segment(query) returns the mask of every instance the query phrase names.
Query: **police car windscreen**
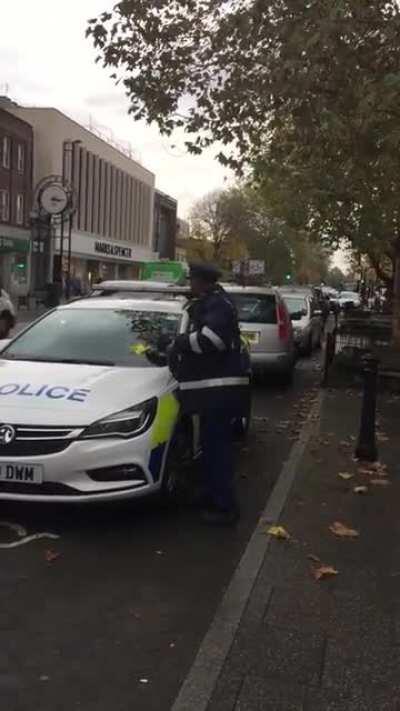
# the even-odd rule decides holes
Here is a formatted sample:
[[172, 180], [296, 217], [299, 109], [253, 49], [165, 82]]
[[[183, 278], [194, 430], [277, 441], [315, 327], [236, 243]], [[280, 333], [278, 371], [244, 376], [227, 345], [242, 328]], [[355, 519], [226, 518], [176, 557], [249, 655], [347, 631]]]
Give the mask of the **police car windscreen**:
[[265, 324], [277, 324], [276, 302], [274, 294], [230, 294], [237, 308], [239, 320], [242, 323]]
[[136, 367], [160, 367], [166, 364], [166, 350], [178, 332], [181, 318], [181, 314], [158, 311], [95, 309], [82, 309], [56, 310], [35, 324], [26, 332], [22, 334], [1, 354], [1, 358], [34, 361]]

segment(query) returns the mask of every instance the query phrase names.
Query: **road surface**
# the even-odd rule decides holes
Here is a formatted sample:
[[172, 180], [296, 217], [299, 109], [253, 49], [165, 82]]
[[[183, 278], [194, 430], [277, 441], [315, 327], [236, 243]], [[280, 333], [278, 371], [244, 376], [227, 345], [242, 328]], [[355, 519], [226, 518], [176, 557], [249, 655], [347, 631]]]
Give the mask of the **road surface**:
[[[60, 535], [58, 540], [46, 539], [36, 540], [21, 547], [0, 550], [0, 694], [2, 708], [12, 711], [73, 711], [167, 711], [174, 700], [269, 495], [308, 408], [310, 397], [319, 379], [318, 358], [299, 361], [293, 388], [283, 389], [273, 383], [255, 387], [254, 420], [248, 443], [238, 446], [238, 480], [242, 517], [237, 529], [216, 529], [203, 526], [195, 509], [166, 512], [152, 504], [133, 504], [74, 508], [0, 504], [0, 520], [23, 525], [30, 534], [45, 532]], [[0, 544], [12, 541], [18, 537], [9, 528], [0, 526]]]

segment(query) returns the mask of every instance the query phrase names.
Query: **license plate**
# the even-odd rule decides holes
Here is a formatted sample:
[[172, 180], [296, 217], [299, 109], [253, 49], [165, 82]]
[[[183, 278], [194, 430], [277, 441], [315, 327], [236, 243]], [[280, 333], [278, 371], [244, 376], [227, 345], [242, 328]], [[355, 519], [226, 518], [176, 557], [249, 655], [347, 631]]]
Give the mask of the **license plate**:
[[43, 478], [43, 468], [41, 465], [25, 463], [16, 464], [16, 463], [1, 462], [0, 465], [0, 481], [16, 483], [42, 484]]
[[250, 345], [258, 345], [260, 341], [260, 332], [254, 332], [242, 331], [243, 336], [247, 341]]

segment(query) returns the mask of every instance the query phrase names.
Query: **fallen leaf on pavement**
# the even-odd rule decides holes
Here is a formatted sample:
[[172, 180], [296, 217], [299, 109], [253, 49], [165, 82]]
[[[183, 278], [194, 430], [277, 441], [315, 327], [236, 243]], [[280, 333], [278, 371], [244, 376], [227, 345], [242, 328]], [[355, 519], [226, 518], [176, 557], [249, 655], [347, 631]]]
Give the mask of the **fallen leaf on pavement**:
[[377, 461], [370, 464], [370, 468], [371, 468], [377, 471], [382, 471], [387, 470], [387, 465], [381, 462]]
[[346, 526], [345, 524], [335, 521], [329, 528], [331, 532], [335, 535], [340, 537], [344, 537], [355, 538], [359, 536], [359, 532]]
[[283, 539], [287, 540], [290, 539], [290, 535], [284, 527], [280, 526], [270, 526], [266, 531], [266, 533], [279, 539]]
[[339, 472], [337, 476], [344, 480], [348, 480], [354, 477], [354, 475], [350, 473], [346, 472]]
[[321, 563], [320, 557], [319, 559], [318, 556], [312, 554], [308, 554], [310, 555], [307, 555], [307, 558], [312, 561], [317, 563]]
[[49, 549], [45, 551], [45, 557], [46, 561], [50, 563], [54, 561], [59, 558], [61, 554], [58, 552]]
[[387, 477], [388, 475], [387, 471], [386, 470], [386, 466], [382, 465], [380, 468], [365, 467], [360, 468], [359, 471], [360, 474], [370, 476]]
[[353, 488], [353, 492], [357, 494], [364, 494], [368, 493], [368, 487], [363, 485], [359, 486], [356, 486]]
[[323, 565], [318, 568], [313, 568], [312, 571], [313, 577], [318, 581], [324, 578], [338, 575], [338, 570], [331, 566]]
[[371, 479], [370, 481], [371, 485], [377, 486], [381, 486], [386, 487], [390, 485], [390, 482], [386, 479], [380, 478], [382, 479]]

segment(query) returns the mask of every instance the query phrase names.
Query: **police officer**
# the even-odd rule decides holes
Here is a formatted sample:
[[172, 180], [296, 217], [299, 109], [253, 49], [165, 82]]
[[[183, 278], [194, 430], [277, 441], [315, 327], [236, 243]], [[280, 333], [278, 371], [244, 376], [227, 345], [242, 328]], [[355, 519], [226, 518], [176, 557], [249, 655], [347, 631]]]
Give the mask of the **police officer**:
[[180, 401], [184, 413], [200, 415], [201, 438], [207, 506], [202, 516], [207, 523], [226, 525], [235, 523], [239, 515], [234, 483], [233, 420], [248, 412], [250, 393], [250, 369], [247, 351], [243, 352], [236, 310], [231, 300], [218, 282], [220, 274], [214, 266], [207, 264], [193, 264], [189, 266], [192, 297], [188, 304], [189, 326], [188, 333], [178, 336], [171, 351], [171, 367], [180, 385]]

